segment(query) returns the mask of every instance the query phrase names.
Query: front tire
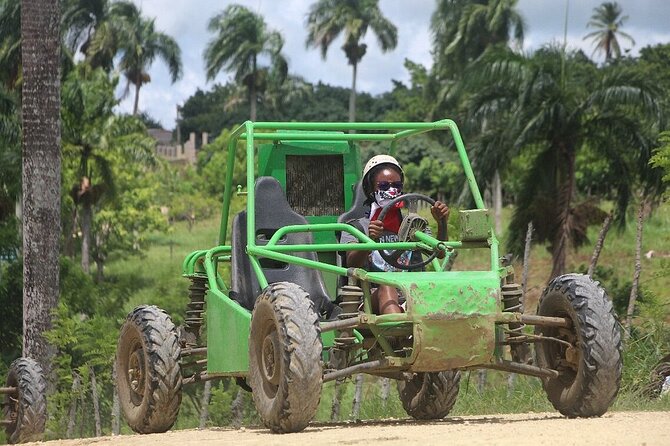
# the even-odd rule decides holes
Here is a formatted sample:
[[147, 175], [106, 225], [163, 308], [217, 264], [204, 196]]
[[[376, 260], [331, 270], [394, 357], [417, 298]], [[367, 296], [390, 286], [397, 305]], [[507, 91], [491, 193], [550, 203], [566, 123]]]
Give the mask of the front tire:
[[136, 433], [163, 433], [172, 427], [177, 417], [181, 401], [182, 378], [179, 361], [181, 352], [177, 330], [167, 313], [155, 306], [141, 306], [134, 309], [128, 316], [121, 329], [118, 343], [116, 360], [119, 400], [127, 423]]
[[554, 369], [560, 372], [560, 377], [542, 380], [544, 388], [552, 405], [562, 414], [569, 417], [590, 417], [603, 415], [614, 401], [620, 386], [622, 367], [621, 338], [611, 302], [604, 290], [598, 283], [586, 275], [570, 274], [557, 277], [551, 281], [541, 297], [538, 308], [538, 316], [565, 317], [572, 321], [572, 328], [548, 327], [536, 326], [536, 334], [560, 339], [562, 342], [547, 340], [536, 345], [536, 360], [538, 366]]
[[426, 373], [415, 373], [410, 380], [401, 380], [397, 382], [398, 391], [403, 407], [408, 415], [420, 420], [428, 420], [441, 419], [447, 416], [455, 404], [459, 391], [460, 371], [449, 371]]
[[7, 377], [7, 387], [13, 387], [17, 390], [12, 394], [6, 394], [4, 401], [4, 418], [13, 422], [5, 427], [6, 436], [9, 443], [17, 443], [41, 441], [45, 428], [47, 416], [46, 383], [41, 366], [31, 358], [19, 358], [10, 365]]
[[308, 294], [299, 286], [286, 282], [277, 282], [269, 285], [256, 301], [252, 316], [249, 341], [249, 380], [255, 405], [264, 425], [276, 433], [299, 432], [306, 427], [316, 414], [321, 394], [322, 380], [322, 370], [321, 361], [322, 347], [318, 318]]

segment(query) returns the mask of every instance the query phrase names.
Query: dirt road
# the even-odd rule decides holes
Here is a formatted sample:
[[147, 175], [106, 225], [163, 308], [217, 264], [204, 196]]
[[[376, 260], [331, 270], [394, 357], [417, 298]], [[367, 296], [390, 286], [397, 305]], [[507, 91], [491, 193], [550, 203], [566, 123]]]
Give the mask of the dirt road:
[[438, 422], [419, 422], [412, 420], [390, 420], [344, 424], [313, 424], [304, 431], [296, 434], [274, 435], [262, 428], [220, 429], [174, 431], [163, 434], [123, 436], [75, 440], [62, 440], [39, 444], [47, 446], [82, 446], [86, 445], [113, 446], [193, 446], [222, 445], [264, 446], [285, 445], [297, 446], [310, 445], [365, 445], [378, 444], [386, 446], [429, 445], [512, 445], [516, 446], [565, 445], [670, 445], [670, 412], [612, 412], [601, 418], [587, 419], [567, 419], [555, 413], [451, 417]]

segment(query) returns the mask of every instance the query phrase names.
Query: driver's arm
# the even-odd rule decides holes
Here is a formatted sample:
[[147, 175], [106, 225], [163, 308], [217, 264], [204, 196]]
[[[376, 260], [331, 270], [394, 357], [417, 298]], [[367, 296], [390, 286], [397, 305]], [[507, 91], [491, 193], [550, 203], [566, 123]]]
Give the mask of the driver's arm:
[[[436, 222], [439, 224], [440, 220], [445, 219], [443, 220], [448, 220], [450, 211], [449, 207], [446, 204], [439, 201], [436, 201], [434, 205], [431, 208], [431, 213]], [[447, 231], [448, 227], [444, 227], [444, 241], [448, 240], [448, 235]]]
[[[352, 267], [362, 267], [364, 266], [370, 251], [348, 251], [346, 256], [347, 266]], [[383, 231], [383, 225], [382, 221], [378, 220], [370, 221], [368, 230], [368, 234], [371, 239], [375, 241], [378, 241]]]

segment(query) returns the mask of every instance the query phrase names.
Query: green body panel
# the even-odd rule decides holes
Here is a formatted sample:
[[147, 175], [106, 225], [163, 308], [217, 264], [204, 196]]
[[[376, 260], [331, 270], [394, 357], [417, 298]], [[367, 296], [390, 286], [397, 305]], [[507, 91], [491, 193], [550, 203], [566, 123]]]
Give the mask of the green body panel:
[[390, 282], [401, 289], [407, 300], [407, 314], [413, 323], [414, 351], [410, 359], [411, 371], [418, 372], [437, 371], [478, 365], [492, 362], [496, 356], [496, 343], [495, 322], [500, 314], [500, 275], [496, 272], [490, 271], [434, 272], [393, 273], [371, 273], [367, 276], [371, 281]]
[[478, 209], [474, 210], [465, 210], [459, 212], [461, 234], [460, 236], [462, 241], [484, 241], [491, 237], [492, 220], [488, 209]]
[[[413, 280], [409, 290], [408, 309], [414, 321], [414, 360], [412, 364], [412, 371], [436, 371], [464, 367], [491, 362], [495, 356], [495, 320], [500, 310], [500, 278], [495, 272], [466, 271], [468, 272], [443, 272], [439, 281], [424, 276], [417, 280]], [[422, 273], [429, 277], [431, 273]]]
[[210, 290], [207, 294], [207, 336], [208, 340], [207, 351], [207, 374], [217, 374], [235, 376], [242, 376], [248, 374], [248, 341], [251, 317], [251, 313], [241, 307], [235, 302], [216, 290]]

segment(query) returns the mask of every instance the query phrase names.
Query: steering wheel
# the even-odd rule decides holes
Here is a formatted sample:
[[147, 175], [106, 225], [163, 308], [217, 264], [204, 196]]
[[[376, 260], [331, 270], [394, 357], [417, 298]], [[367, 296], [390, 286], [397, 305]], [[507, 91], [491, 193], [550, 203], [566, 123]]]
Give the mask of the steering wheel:
[[[399, 236], [403, 234], [403, 241], [415, 241], [413, 236], [416, 230], [423, 230], [427, 227], [428, 223], [425, 219], [416, 214], [416, 206], [419, 200], [426, 202], [432, 206], [435, 204], [435, 200], [425, 195], [416, 193], [410, 193], [394, 198], [387, 204], [383, 208], [377, 220], [383, 221], [389, 210], [395, 208], [398, 203], [402, 202], [406, 203], [410, 213], [404, 217], [400, 227]], [[418, 269], [430, 263], [438, 254], [435, 250], [425, 259], [420, 262], [405, 265], [398, 262], [399, 258], [406, 250], [394, 250], [388, 251], [381, 249], [379, 252], [383, 259], [391, 266], [404, 270], [411, 270]], [[447, 219], [444, 217], [437, 221], [438, 225], [438, 240], [444, 240], [446, 237]], [[420, 251], [419, 249], [412, 252]]]

